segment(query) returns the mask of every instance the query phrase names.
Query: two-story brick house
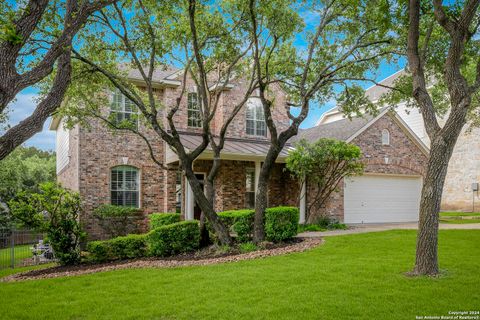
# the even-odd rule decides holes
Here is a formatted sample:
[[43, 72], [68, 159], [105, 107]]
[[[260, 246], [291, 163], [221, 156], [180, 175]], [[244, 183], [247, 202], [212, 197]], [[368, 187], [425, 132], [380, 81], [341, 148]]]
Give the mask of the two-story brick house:
[[[97, 119], [90, 119], [91, 125], [88, 129], [78, 125], [70, 130], [65, 129], [62, 119], [54, 118], [50, 128], [57, 132], [57, 179], [63, 186], [79, 192], [83, 202], [84, 211], [81, 216], [81, 220], [91, 238], [103, 238], [103, 231], [92, 214], [94, 209], [103, 204], [127, 205], [140, 208], [145, 215], [154, 212], [181, 212], [185, 219], [198, 219], [200, 213], [185, 177], [177, 170], [178, 162], [176, 155], [156, 134], [139, 123], [139, 128], [150, 140], [156, 156], [169, 170], [164, 169], [152, 161], [149, 151], [144, 141], [135, 134], [127, 132], [113, 132]], [[365, 185], [359, 182], [359, 187], [391, 188], [392, 192], [403, 193], [396, 199], [396, 208], [382, 217], [352, 216], [358, 208], [378, 207], [378, 202], [387, 203], [390, 194], [383, 194], [383, 198], [370, 197], [367, 206], [350, 194], [358, 194], [358, 190], [344, 194], [343, 186], [328, 205], [328, 213], [347, 222], [376, 222], [416, 220], [418, 216], [418, 194], [410, 202], [411, 190], [419, 190], [425, 160], [425, 147], [403, 122], [398, 120], [396, 115], [386, 110], [377, 117], [359, 118], [349, 123], [341, 121], [334, 125], [320, 126], [302, 132], [301, 137], [311, 140], [328, 137], [351, 141], [362, 147], [371, 177]], [[216, 179], [214, 204], [217, 211], [253, 207], [255, 191], [262, 162], [269, 148], [268, 132], [264, 119], [263, 110], [258, 98], [252, 95], [240, 112], [230, 124], [224, 149], [222, 153], [222, 164]], [[303, 222], [308, 205], [309, 193], [314, 192], [308, 185], [303, 188], [303, 196], [299, 197], [300, 187], [285, 169], [284, 163], [289, 149], [294, 145], [288, 145], [278, 158], [270, 181], [268, 197], [269, 206], [286, 205], [296, 205], [300, 207]], [[186, 95], [173, 119], [186, 149], [194, 149], [200, 142], [200, 118], [197, 93], [193, 80], [187, 77]], [[237, 103], [243, 98], [246, 91], [246, 83], [240, 78], [232, 81], [221, 89], [219, 108], [212, 124], [213, 133], [218, 134], [222, 124]], [[180, 72], [173, 68], [163, 71], [157, 71], [154, 77], [157, 97], [166, 106], [173, 105], [179, 95], [182, 86]], [[129, 101], [118, 92], [112, 92], [110, 105], [102, 109], [106, 116], [113, 113], [119, 120], [130, 118], [135, 109]], [[286, 129], [288, 123], [286, 94], [278, 87], [272, 93], [274, 97], [273, 118], [279, 130]], [[195, 160], [194, 169], [200, 179], [204, 179], [211, 166], [212, 152], [208, 149]], [[141, 86], [141, 77], [132, 71], [129, 75], [131, 81]], [[386, 131], [389, 136], [388, 143], [383, 143]]]

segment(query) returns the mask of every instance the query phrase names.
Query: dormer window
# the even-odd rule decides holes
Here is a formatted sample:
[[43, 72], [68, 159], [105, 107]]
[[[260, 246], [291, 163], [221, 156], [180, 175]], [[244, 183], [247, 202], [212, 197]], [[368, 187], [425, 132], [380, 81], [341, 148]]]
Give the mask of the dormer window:
[[388, 130], [387, 129], [383, 129], [385, 130], [382, 130], [382, 145], [390, 145], [390, 134]]
[[127, 98], [117, 89], [113, 93], [112, 102], [110, 112], [111, 117], [112, 121], [115, 125], [119, 125], [131, 123], [138, 127], [138, 116], [137, 109], [133, 102]]
[[199, 100], [197, 92], [190, 92], [187, 97], [188, 127], [193, 127], [198, 128], [202, 127], [201, 112]]
[[266, 125], [263, 106], [259, 98], [249, 98], [247, 102], [246, 123], [246, 133], [249, 135], [259, 136], [266, 137]]

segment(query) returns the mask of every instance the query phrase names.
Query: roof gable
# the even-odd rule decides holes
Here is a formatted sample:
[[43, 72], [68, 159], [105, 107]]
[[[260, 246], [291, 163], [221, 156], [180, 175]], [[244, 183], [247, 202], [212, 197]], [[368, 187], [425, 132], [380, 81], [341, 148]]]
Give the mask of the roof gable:
[[300, 131], [298, 135], [291, 140], [292, 143], [304, 139], [310, 142], [316, 141], [322, 138], [327, 138], [341, 140], [348, 142], [349, 143], [383, 117], [388, 116], [392, 118], [397, 123], [400, 128], [407, 136], [424, 154], [428, 155], [429, 149], [398, 115], [393, 109], [388, 107], [381, 110], [381, 112], [376, 116], [368, 114], [350, 119], [344, 119], [320, 125], [304, 130]]

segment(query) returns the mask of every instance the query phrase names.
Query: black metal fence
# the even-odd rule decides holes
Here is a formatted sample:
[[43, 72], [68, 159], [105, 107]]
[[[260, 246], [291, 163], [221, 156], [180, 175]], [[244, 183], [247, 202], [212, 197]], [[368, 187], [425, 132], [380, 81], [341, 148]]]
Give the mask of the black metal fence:
[[38, 248], [42, 246], [44, 235], [30, 230], [4, 230], [0, 229], [0, 269], [12, 268], [31, 265], [48, 262], [49, 259], [44, 259], [44, 254], [39, 255], [39, 251]]

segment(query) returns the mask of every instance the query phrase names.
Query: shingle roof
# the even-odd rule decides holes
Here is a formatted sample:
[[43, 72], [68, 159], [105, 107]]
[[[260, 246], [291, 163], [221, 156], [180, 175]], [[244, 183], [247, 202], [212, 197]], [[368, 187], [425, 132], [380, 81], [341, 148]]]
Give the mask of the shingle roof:
[[[270, 148], [270, 142], [263, 140], [248, 139], [230, 138], [226, 138], [222, 154], [246, 155], [247, 156], [265, 156]], [[182, 143], [187, 150], [192, 150], [201, 144], [202, 140], [202, 136], [198, 134], [186, 133], [180, 133], [180, 138]], [[288, 150], [292, 148], [290, 144], [287, 144], [278, 157], [281, 158], [288, 156]], [[208, 151], [213, 151], [210, 145], [205, 149]]]
[[324, 124], [318, 125], [314, 127], [300, 131], [296, 137], [292, 138], [291, 142], [293, 143], [302, 139], [312, 142], [316, 141], [322, 138], [329, 138], [334, 139], [341, 140], [345, 141], [353, 135], [363, 127], [370, 121], [375, 117], [369, 114], [365, 114], [365, 115], [361, 117], [356, 117], [351, 119], [344, 119]]
[[393, 87], [396, 80], [402, 76], [406, 74], [405, 70], [401, 70], [379, 82], [380, 85], [376, 85], [369, 88], [365, 91], [365, 95], [369, 98], [370, 101], [374, 102], [378, 100], [381, 96], [389, 92], [391, 89], [384, 87], [385, 86], [389, 87]]
[[[170, 65], [165, 65], [167, 66], [160, 66], [154, 69], [152, 80], [156, 82], [160, 82], [165, 79], [169, 76], [180, 70], [180, 69]], [[139, 80], [143, 81], [143, 78], [138, 68], [132, 68], [130, 67], [126, 64], [122, 64], [118, 67], [122, 70], [128, 71], [128, 78], [135, 80]], [[145, 68], [145, 72], [148, 72], [148, 68]]]

